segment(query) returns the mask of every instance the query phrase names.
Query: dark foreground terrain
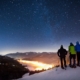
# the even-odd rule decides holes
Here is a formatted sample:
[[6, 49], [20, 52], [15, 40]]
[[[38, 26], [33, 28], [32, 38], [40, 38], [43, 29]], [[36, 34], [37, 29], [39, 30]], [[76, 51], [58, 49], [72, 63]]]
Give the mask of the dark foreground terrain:
[[9, 80], [21, 78], [24, 74], [29, 72], [29, 70], [27, 69], [18, 62], [12, 58], [5, 56], [0, 56], [0, 80]]

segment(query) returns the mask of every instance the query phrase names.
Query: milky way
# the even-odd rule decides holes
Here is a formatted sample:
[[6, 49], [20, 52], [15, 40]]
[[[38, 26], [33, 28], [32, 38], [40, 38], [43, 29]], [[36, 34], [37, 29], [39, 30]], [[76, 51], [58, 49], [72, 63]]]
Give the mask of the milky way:
[[57, 50], [62, 43], [66, 49], [71, 41], [72, 42], [75, 44], [76, 41], [80, 41], [80, 0], [0, 0], [0, 50], [1, 54], [4, 54], [10, 52], [18, 52], [35, 51], [39, 52], [44, 51], [49, 51], [53, 52]]

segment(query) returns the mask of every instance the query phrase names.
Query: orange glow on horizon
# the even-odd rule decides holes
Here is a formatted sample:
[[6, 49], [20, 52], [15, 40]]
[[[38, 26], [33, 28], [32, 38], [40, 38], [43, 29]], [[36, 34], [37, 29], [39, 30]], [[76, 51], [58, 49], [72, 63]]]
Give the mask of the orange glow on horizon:
[[42, 69], [46, 70], [50, 68], [54, 67], [54, 65], [47, 64], [36, 61], [32, 61], [22, 60], [18, 60], [20, 63], [29, 64], [33, 65], [31, 66], [36, 66], [35, 70], [42, 70]]

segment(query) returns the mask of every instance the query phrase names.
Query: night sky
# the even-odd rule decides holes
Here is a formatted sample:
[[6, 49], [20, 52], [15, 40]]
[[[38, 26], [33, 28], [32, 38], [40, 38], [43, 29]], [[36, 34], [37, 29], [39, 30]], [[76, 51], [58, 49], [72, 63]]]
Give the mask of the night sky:
[[45, 51], [48, 52], [55, 52], [59, 48], [62, 43], [66, 49], [70, 43], [71, 42], [76, 43], [76, 41], [80, 41], [80, 0], [0, 0], [0, 54], [5, 54], [13, 52], [26, 52], [30, 51], [41, 52]]

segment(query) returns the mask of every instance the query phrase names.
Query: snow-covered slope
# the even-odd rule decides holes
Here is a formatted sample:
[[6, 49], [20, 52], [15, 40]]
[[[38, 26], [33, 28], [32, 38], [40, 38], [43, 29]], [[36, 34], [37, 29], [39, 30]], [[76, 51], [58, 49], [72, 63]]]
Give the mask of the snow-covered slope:
[[80, 67], [75, 68], [71, 68], [69, 67], [65, 70], [60, 69], [62, 68], [57, 68], [57, 72], [56, 69], [51, 70], [40, 73], [29, 76], [27, 74], [23, 76], [23, 78], [17, 80], [80, 80]]

